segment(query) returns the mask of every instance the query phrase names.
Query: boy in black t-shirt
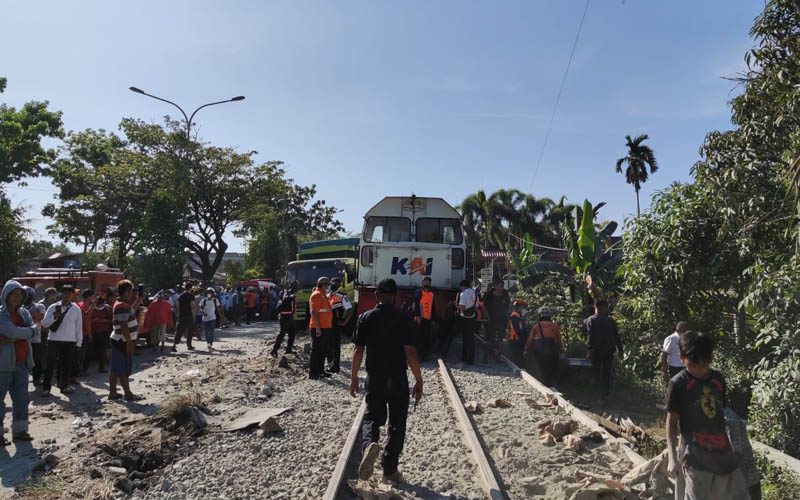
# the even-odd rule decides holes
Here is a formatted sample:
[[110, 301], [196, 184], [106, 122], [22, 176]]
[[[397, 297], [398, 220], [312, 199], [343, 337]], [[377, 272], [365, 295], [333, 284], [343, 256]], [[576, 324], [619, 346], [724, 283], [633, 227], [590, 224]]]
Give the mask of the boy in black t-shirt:
[[[749, 496], [739, 465], [740, 457], [732, 448], [726, 433], [724, 416], [726, 385], [724, 377], [710, 366], [713, 358], [713, 341], [708, 335], [692, 331], [682, 333], [680, 339], [680, 357], [686, 369], [671, 378], [668, 389], [666, 429], [669, 460], [668, 471], [681, 483], [685, 482], [685, 500], [708, 500], [715, 499], [748, 500]], [[678, 447], [678, 431], [680, 427], [681, 443]]]

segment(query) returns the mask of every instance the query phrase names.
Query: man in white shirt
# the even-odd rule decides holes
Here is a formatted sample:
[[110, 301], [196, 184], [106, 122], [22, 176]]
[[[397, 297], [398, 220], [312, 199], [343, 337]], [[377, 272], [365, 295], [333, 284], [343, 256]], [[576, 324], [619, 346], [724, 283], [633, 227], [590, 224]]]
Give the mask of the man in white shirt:
[[58, 374], [57, 386], [62, 394], [69, 395], [74, 391], [68, 386], [74, 359], [77, 354], [76, 348], [80, 348], [83, 340], [82, 323], [82, 313], [80, 308], [72, 302], [74, 291], [74, 285], [66, 284], [61, 288], [62, 300], [49, 306], [41, 323], [44, 328], [50, 328], [48, 342], [47, 353], [41, 397], [50, 397], [51, 384], [54, 371]]
[[688, 323], [684, 321], [679, 321], [676, 326], [676, 331], [664, 339], [662, 350], [662, 356], [661, 360], [662, 370], [665, 386], [667, 386], [672, 378], [685, 368], [680, 358], [679, 341], [680, 343], [680, 335], [688, 330]]
[[468, 280], [464, 280], [459, 284], [460, 292], [458, 298], [457, 308], [458, 314], [456, 325], [462, 336], [462, 350], [461, 361], [469, 365], [474, 364], [475, 349], [474, 344], [474, 336], [476, 324], [476, 313], [477, 298], [474, 291], [470, 287]]

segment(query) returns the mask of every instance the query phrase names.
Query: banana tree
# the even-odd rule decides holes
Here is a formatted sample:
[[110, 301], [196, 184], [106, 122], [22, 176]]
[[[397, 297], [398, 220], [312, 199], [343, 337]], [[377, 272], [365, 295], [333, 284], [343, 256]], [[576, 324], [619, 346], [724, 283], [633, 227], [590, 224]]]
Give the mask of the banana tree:
[[544, 260], [540, 260], [524, 268], [524, 277], [522, 281], [525, 286], [534, 286], [548, 279], [560, 279], [565, 281], [572, 290], [579, 290], [583, 303], [589, 303], [591, 298], [584, 283], [591, 285], [590, 289], [596, 294], [601, 293], [607, 296], [615, 294], [619, 290], [621, 275], [621, 257], [611, 244], [611, 237], [618, 227], [617, 222], [610, 222], [598, 231], [595, 226], [594, 221], [597, 211], [604, 203], [594, 206], [586, 199], [581, 210], [576, 207], [573, 218], [574, 226], [566, 228], [564, 237], [567, 254], [566, 265]]

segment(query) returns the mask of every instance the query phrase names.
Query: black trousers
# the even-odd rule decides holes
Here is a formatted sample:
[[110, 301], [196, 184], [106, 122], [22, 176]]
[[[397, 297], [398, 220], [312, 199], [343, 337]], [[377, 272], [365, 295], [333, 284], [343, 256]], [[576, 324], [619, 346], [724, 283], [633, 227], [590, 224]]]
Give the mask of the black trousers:
[[474, 364], [475, 352], [475, 342], [474, 337], [476, 325], [476, 320], [473, 318], [467, 318], [458, 316], [457, 325], [462, 337], [462, 350], [461, 361], [471, 365]]
[[488, 355], [499, 359], [501, 352], [502, 341], [505, 336], [507, 323], [506, 318], [501, 321], [491, 321], [486, 324], [486, 336]]
[[329, 371], [338, 372], [340, 368], [341, 348], [341, 329], [342, 328], [335, 324], [330, 331], [330, 336], [328, 340], [326, 355], [326, 359], [328, 363]]
[[246, 324], [248, 325], [253, 321], [255, 317], [256, 309], [255, 307], [248, 307], [246, 311]]
[[613, 353], [601, 356], [592, 356], [592, 367], [598, 382], [601, 393], [601, 399], [605, 399], [610, 395], [613, 373]]
[[685, 369], [684, 368], [683, 366], [679, 367], [668, 366], [668, 370], [670, 378], [674, 377], [676, 375]]
[[32, 371], [32, 376], [34, 385], [40, 385], [44, 370], [44, 365], [46, 361], [46, 345], [45, 341], [40, 343], [32, 343], [32, 353], [34, 364]]
[[388, 410], [388, 439], [382, 455], [382, 468], [385, 475], [391, 474], [397, 471], [400, 455], [403, 450], [409, 401], [409, 390], [408, 381], [405, 373], [392, 377], [375, 377], [368, 374], [366, 397], [367, 408], [362, 423], [362, 454], [372, 442], [378, 443], [380, 439], [380, 427], [386, 423]]
[[418, 327], [418, 342], [416, 346], [420, 359], [428, 359], [435, 344], [433, 336], [433, 320], [422, 318]]
[[54, 373], [58, 375], [57, 386], [60, 390], [68, 386], [76, 353], [75, 350], [75, 342], [61, 341], [55, 341], [51, 340], [48, 342], [47, 355], [47, 359], [45, 365], [44, 375], [42, 386], [44, 390], [50, 390]]
[[549, 387], [554, 386], [556, 383], [558, 369], [559, 355], [557, 346], [555, 340], [551, 338], [539, 338], [533, 341], [532, 351], [537, 363], [542, 383]]
[[281, 314], [279, 319], [280, 331], [276, 339], [272, 352], [276, 354], [284, 338], [284, 336], [288, 334], [288, 338], [286, 346], [286, 351], [287, 353], [293, 350], [295, 335], [295, 324], [293, 315], [289, 314]]
[[175, 332], [173, 345], [180, 343], [181, 336], [185, 333], [187, 344], [190, 348], [192, 345], [192, 337], [194, 329], [194, 317], [190, 316], [180, 316], [178, 320]]
[[319, 377], [323, 373], [326, 353], [327, 353], [329, 338], [331, 334], [331, 329], [322, 329], [321, 335], [317, 336], [316, 329], [311, 327], [310, 331], [310, 335], [312, 342], [312, 347], [310, 356], [309, 371], [309, 376], [313, 378]]

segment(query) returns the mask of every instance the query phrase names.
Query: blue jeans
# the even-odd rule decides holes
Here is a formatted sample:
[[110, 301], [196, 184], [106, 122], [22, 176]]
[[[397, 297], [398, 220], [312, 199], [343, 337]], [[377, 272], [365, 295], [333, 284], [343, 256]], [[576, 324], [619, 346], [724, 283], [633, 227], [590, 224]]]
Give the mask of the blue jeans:
[[6, 394], [10, 392], [12, 403], [12, 424], [11, 429], [12, 433], [23, 432], [28, 432], [28, 407], [30, 399], [28, 389], [28, 381], [29, 375], [27, 364], [23, 362], [15, 364], [15, 370], [8, 372], [0, 372], [0, 436], [2, 436], [3, 430], [3, 425], [6, 410], [5, 401]]
[[205, 339], [208, 345], [212, 345], [214, 341], [214, 333], [216, 324], [216, 320], [213, 320], [204, 322]]

